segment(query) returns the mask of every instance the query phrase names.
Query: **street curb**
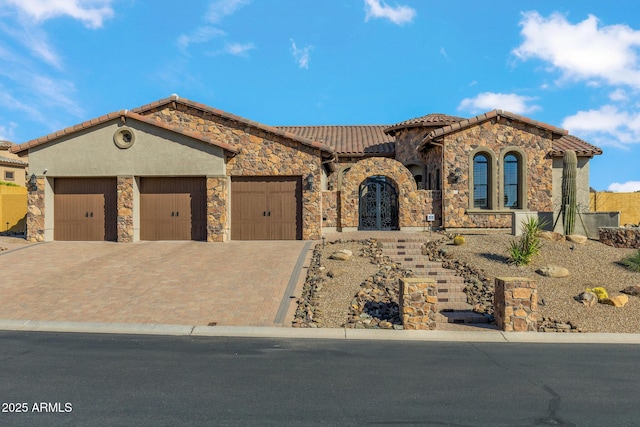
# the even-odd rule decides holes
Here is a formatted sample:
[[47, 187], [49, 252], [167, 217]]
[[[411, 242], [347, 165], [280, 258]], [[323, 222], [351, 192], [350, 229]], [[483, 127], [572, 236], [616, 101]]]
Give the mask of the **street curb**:
[[7, 331], [80, 333], [150, 335], [208, 337], [225, 337], [303, 339], [366, 340], [435, 342], [473, 342], [551, 344], [640, 344], [640, 334], [608, 333], [548, 333], [526, 332], [521, 333], [496, 331], [423, 331], [330, 328], [255, 327], [247, 326], [203, 326], [147, 324], [63, 322], [18, 320], [0, 320], [0, 330]]

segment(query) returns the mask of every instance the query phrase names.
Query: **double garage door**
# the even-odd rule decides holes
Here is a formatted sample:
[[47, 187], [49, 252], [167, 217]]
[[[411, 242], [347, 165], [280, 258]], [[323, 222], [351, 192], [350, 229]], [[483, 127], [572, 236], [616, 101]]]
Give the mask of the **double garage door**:
[[[206, 186], [204, 178], [184, 178], [140, 178], [140, 240], [206, 240]], [[76, 241], [99, 240], [117, 241], [117, 183], [115, 178], [57, 178], [54, 185], [54, 239]]]
[[302, 240], [302, 200], [301, 177], [233, 177], [231, 185], [231, 240]]

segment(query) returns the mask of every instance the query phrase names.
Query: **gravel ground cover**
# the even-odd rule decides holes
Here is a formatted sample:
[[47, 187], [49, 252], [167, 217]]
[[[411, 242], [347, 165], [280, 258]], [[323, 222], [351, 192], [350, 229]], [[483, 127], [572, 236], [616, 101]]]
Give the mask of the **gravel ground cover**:
[[[640, 333], [640, 297], [629, 296], [629, 301], [623, 308], [600, 304], [588, 307], [573, 298], [588, 288], [605, 287], [611, 296], [618, 295], [623, 288], [632, 285], [640, 285], [640, 273], [631, 272], [618, 262], [636, 250], [615, 248], [590, 240], [583, 244], [543, 240], [541, 252], [528, 266], [516, 266], [510, 263], [507, 250], [509, 242], [517, 238], [508, 234], [498, 233], [464, 234], [465, 244], [456, 247], [446, 235], [434, 233], [431, 238], [436, 252], [443, 248], [447, 254], [448, 265], [453, 260], [460, 264], [470, 266], [493, 284], [494, 277], [524, 277], [536, 279], [538, 286], [540, 315], [547, 322], [569, 325], [576, 332]], [[313, 286], [320, 284], [319, 292], [313, 292], [311, 305], [315, 304], [317, 312], [311, 315], [312, 327], [340, 327], [353, 321], [352, 303], [369, 278], [378, 274], [384, 266], [378, 254], [377, 259], [368, 242], [349, 241], [332, 243], [316, 249], [316, 268], [311, 268], [309, 273], [314, 275]], [[539, 268], [551, 264], [568, 268], [570, 275], [564, 278], [549, 278], [536, 273]], [[348, 261], [331, 261], [328, 256], [341, 249], [353, 250], [354, 256]], [[296, 326], [304, 326], [300, 320]]]

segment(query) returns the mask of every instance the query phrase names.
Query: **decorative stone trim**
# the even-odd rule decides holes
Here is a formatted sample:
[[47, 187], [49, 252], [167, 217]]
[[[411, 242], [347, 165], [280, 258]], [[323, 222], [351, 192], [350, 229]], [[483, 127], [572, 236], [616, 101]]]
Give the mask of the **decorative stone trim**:
[[223, 242], [228, 240], [228, 224], [227, 199], [229, 188], [228, 183], [230, 178], [226, 177], [207, 177], [206, 182], [207, 212], [207, 242]]
[[45, 178], [43, 177], [37, 177], [36, 184], [37, 189], [33, 189], [29, 185], [27, 199], [28, 207], [26, 225], [26, 240], [33, 242], [45, 242]]
[[526, 278], [516, 277], [502, 277], [495, 279], [494, 308], [494, 313], [496, 324], [499, 329], [508, 332], [522, 332], [527, 331], [534, 332], [538, 330], [537, 325], [538, 318], [537, 309], [537, 284], [535, 280]]
[[133, 187], [134, 178], [132, 176], [126, 177], [119, 176], [117, 179], [117, 241], [129, 243], [133, 241], [134, 232], [133, 209], [134, 190]]
[[437, 284], [435, 280], [431, 278], [400, 278], [399, 303], [402, 320], [404, 329], [411, 330], [434, 330], [436, 327], [436, 320], [438, 293]]
[[640, 227], [600, 227], [598, 229], [600, 242], [617, 248], [625, 248], [640, 249]]

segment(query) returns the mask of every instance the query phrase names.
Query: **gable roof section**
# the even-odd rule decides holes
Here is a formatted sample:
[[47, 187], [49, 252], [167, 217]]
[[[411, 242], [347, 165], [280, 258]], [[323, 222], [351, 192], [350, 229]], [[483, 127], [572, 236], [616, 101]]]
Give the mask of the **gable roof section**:
[[10, 141], [4, 140], [0, 140], [0, 150], [8, 150], [15, 144]]
[[124, 121], [128, 118], [142, 122], [158, 128], [163, 129], [201, 141], [211, 145], [217, 146], [231, 153], [238, 153], [239, 149], [234, 145], [203, 136], [199, 133], [190, 131], [176, 126], [172, 126], [158, 122], [152, 119], [128, 110], [122, 110], [117, 112], [113, 112], [79, 124], [24, 143], [19, 145], [15, 145], [11, 148], [11, 152], [19, 154], [32, 148], [46, 144], [66, 136], [72, 135], [83, 130], [89, 129], [100, 124], [119, 118]]
[[439, 113], [433, 113], [427, 115], [410, 119], [391, 126], [386, 128], [384, 132], [393, 136], [395, 135], [396, 131], [404, 128], [423, 127], [442, 127], [465, 120], [463, 117], [451, 116]]
[[276, 126], [277, 129], [326, 144], [333, 148], [339, 156], [394, 156], [395, 152], [394, 138], [384, 133], [386, 125], [333, 125], [331, 126]]
[[492, 110], [492, 111], [431, 131], [424, 139], [418, 147], [419, 151], [423, 150], [430, 143], [448, 134], [462, 130], [489, 120], [496, 119], [502, 117], [531, 125], [549, 131], [558, 138], [553, 138], [551, 156], [558, 156], [563, 155], [565, 151], [570, 149], [583, 156], [590, 156], [602, 154], [602, 150], [576, 137], [569, 135], [567, 130], [541, 122], [533, 120], [523, 116], [501, 110]]
[[248, 126], [279, 136], [298, 142], [304, 145], [319, 149], [324, 152], [334, 154], [333, 148], [320, 142], [306, 138], [296, 134], [257, 122], [217, 109], [184, 98], [180, 98], [177, 94], [134, 109], [132, 111], [141, 115], [153, 109], [162, 107], [173, 103], [180, 104], [206, 112], [225, 119], [237, 122], [246, 126]]

